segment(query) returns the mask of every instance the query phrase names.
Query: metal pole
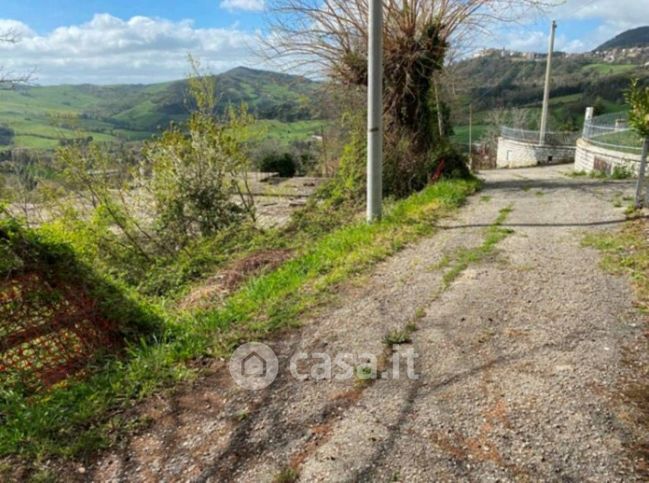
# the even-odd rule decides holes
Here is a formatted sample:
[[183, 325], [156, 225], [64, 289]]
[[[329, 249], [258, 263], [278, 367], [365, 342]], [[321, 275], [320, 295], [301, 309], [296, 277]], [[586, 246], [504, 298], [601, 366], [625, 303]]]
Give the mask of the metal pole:
[[383, 74], [383, 21], [382, 0], [370, 0], [369, 9], [369, 34], [368, 57], [368, 119], [367, 174], [367, 220], [371, 222], [380, 219], [382, 215], [382, 182], [383, 148], [383, 88], [382, 84]]
[[649, 137], [645, 137], [643, 147], [642, 155], [639, 169], [637, 185], [636, 187], [635, 206], [637, 208], [641, 208], [644, 200], [642, 195], [645, 175], [648, 153], [649, 155]]
[[548, 53], [547, 58], [546, 71], [543, 104], [540, 131], [539, 145], [545, 144], [547, 129], [550, 91], [551, 75], [551, 69], [557, 23], [553, 20], [552, 22]]
[[589, 138], [592, 133], [592, 125], [594, 114], [594, 107], [587, 107], [585, 113], [584, 124], [582, 132], [582, 138]]
[[469, 109], [469, 166], [471, 170], [473, 170], [472, 149], [472, 104], [470, 104]]

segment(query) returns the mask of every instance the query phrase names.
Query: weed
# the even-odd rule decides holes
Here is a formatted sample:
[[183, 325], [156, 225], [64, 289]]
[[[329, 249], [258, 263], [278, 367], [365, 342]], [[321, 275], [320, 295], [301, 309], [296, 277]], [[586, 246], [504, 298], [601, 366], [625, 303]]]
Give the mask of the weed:
[[583, 177], [588, 176], [588, 173], [586, 171], [582, 170], [576, 170], [572, 171], [563, 173], [570, 177]]
[[499, 215], [491, 226], [487, 230], [483, 243], [479, 246], [474, 248], [464, 248], [460, 250], [453, 256], [445, 259], [446, 265], [439, 268], [450, 267], [443, 277], [444, 287], [448, 287], [470, 264], [479, 262], [485, 259], [488, 255], [492, 253], [496, 245], [514, 231], [513, 230], [502, 228], [502, 226], [513, 209], [509, 206], [500, 210]]
[[241, 422], [247, 419], [250, 415], [248, 411], [244, 410], [242, 410], [236, 414], [234, 418], [237, 422]]
[[487, 195], [483, 195], [480, 197], [480, 201], [485, 203], [490, 201], [492, 200], [492, 196]]
[[357, 366], [355, 369], [355, 373], [356, 379], [358, 383], [368, 383], [374, 380], [374, 372], [372, 368], [367, 366]]
[[299, 480], [299, 473], [293, 468], [287, 466], [281, 470], [273, 479], [273, 483], [293, 483]]
[[610, 177], [613, 179], [619, 180], [632, 178], [634, 175], [631, 169], [625, 166], [618, 165], [613, 168]]
[[608, 178], [608, 174], [606, 171], [598, 170], [594, 170], [589, 173], [589, 177], [595, 179], [604, 179]]
[[645, 308], [649, 307], [649, 246], [644, 231], [647, 225], [643, 219], [637, 219], [628, 222], [620, 232], [594, 233], [586, 236], [581, 243], [585, 246], [594, 247], [603, 253], [601, 264], [602, 268], [613, 273], [626, 273], [632, 278], [639, 298]]
[[55, 483], [59, 479], [49, 470], [45, 469], [41, 469], [32, 475], [29, 480], [33, 483]]
[[424, 308], [422, 307], [418, 307], [415, 312], [415, 318], [417, 319], [421, 319], [425, 317], [426, 316], [426, 312]]
[[389, 331], [384, 338], [385, 345], [390, 346], [398, 345], [403, 344], [407, 344], [412, 342], [411, 333], [412, 331], [407, 330], [407, 328], [402, 329], [397, 329]]
[[[616, 232], [600, 233], [594, 233], [585, 237], [582, 244], [596, 248], [604, 254], [601, 263], [602, 268], [613, 273], [627, 275], [632, 282], [635, 290], [637, 305], [644, 314], [649, 313], [649, 244], [646, 234], [648, 224], [645, 219], [634, 219], [626, 223], [622, 230]], [[649, 344], [646, 338], [642, 338], [644, 343], [629, 347], [624, 356], [633, 371], [633, 375], [622, 380], [618, 392], [626, 401], [631, 403], [636, 410], [637, 415], [632, 419], [638, 429], [636, 434], [647, 434], [649, 429], [649, 371], [646, 364], [639, 364], [649, 349]], [[649, 454], [649, 448], [643, 440], [630, 442], [629, 446], [638, 454], [637, 461], [646, 461]], [[646, 465], [640, 469], [646, 471]]]

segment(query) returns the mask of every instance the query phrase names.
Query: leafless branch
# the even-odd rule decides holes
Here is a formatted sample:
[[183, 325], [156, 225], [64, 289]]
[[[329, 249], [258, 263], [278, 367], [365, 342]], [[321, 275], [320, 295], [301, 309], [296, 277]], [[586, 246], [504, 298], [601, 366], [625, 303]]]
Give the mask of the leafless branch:
[[[11, 72], [0, 67], [0, 89], [13, 89], [18, 85], [25, 84], [33, 80], [35, 71], [35, 69], [30, 70], [29, 72], [17, 73]], [[13, 44], [20, 42], [21, 38], [20, 34], [16, 29], [10, 28], [0, 32], [0, 43]]]

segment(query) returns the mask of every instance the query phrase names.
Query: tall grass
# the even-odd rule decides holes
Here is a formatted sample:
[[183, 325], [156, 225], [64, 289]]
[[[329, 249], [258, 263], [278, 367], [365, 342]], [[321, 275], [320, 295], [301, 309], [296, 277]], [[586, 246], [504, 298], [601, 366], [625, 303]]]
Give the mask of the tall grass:
[[30, 457], [48, 455], [79, 456], [110, 444], [109, 434], [117, 435], [124, 422], [113, 410], [131, 405], [164, 386], [197, 375], [186, 363], [190, 360], [203, 355], [226, 356], [240, 342], [267, 337], [277, 330], [298, 325], [306, 311], [323, 302], [342, 282], [364, 271], [419, 237], [434, 232], [436, 220], [459, 206], [467, 196], [477, 189], [477, 180], [444, 180], [410, 197], [388, 205], [383, 221], [370, 225], [358, 220], [314, 239], [308, 239], [295, 258], [285, 263], [275, 270], [252, 279], [227, 299], [223, 306], [181, 316], [166, 315], [166, 330], [157, 338], [132, 344], [126, 357], [98, 360], [93, 376], [84, 380], [69, 381], [66, 385], [28, 398], [15, 389], [0, 386], [0, 455], [19, 454]]

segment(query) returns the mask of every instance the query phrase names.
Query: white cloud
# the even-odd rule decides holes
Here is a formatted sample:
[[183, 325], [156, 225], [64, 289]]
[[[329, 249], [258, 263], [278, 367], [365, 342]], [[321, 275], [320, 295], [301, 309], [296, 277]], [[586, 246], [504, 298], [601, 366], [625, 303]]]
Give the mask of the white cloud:
[[263, 11], [265, 7], [265, 0], [223, 0], [220, 4], [221, 8], [231, 11], [237, 10], [254, 11]]
[[191, 52], [210, 71], [219, 72], [241, 65], [258, 66], [260, 62], [254, 50], [258, 38], [256, 33], [242, 31], [238, 27], [198, 29], [188, 20], [177, 22], [162, 19], [139, 16], [124, 20], [105, 14], [97, 14], [91, 21], [83, 24], [61, 27], [43, 36], [37, 34], [25, 24], [11, 20], [0, 20], [0, 32], [10, 29], [21, 34], [21, 41], [16, 44], [0, 44], [0, 67], [13, 72], [37, 70], [36, 82], [44, 84], [63, 83], [147, 83], [182, 78], [187, 72], [187, 54]]
[[614, 25], [618, 28], [623, 29], [627, 29], [649, 23], [649, 11], [646, 0], [569, 0], [555, 9], [558, 18], [571, 19], [587, 19], [598, 18], [602, 20], [605, 25]]
[[[649, 25], [649, 15], [648, 0], [566, 0], [556, 7], [547, 9], [543, 15], [535, 14], [528, 18], [520, 18], [515, 25], [502, 25], [487, 35], [479, 36], [473, 47], [477, 48], [486, 46], [493, 47], [504, 47], [516, 50], [546, 52], [550, 19], [554, 18], [558, 20], [559, 26], [555, 49], [568, 52], [582, 52], [591, 50], [623, 31], [640, 26]], [[596, 24], [594, 28], [587, 30], [582, 25], [573, 31], [574, 21], [587, 23], [581, 25]], [[540, 21], [547, 24], [547, 29], [537, 27]]]

